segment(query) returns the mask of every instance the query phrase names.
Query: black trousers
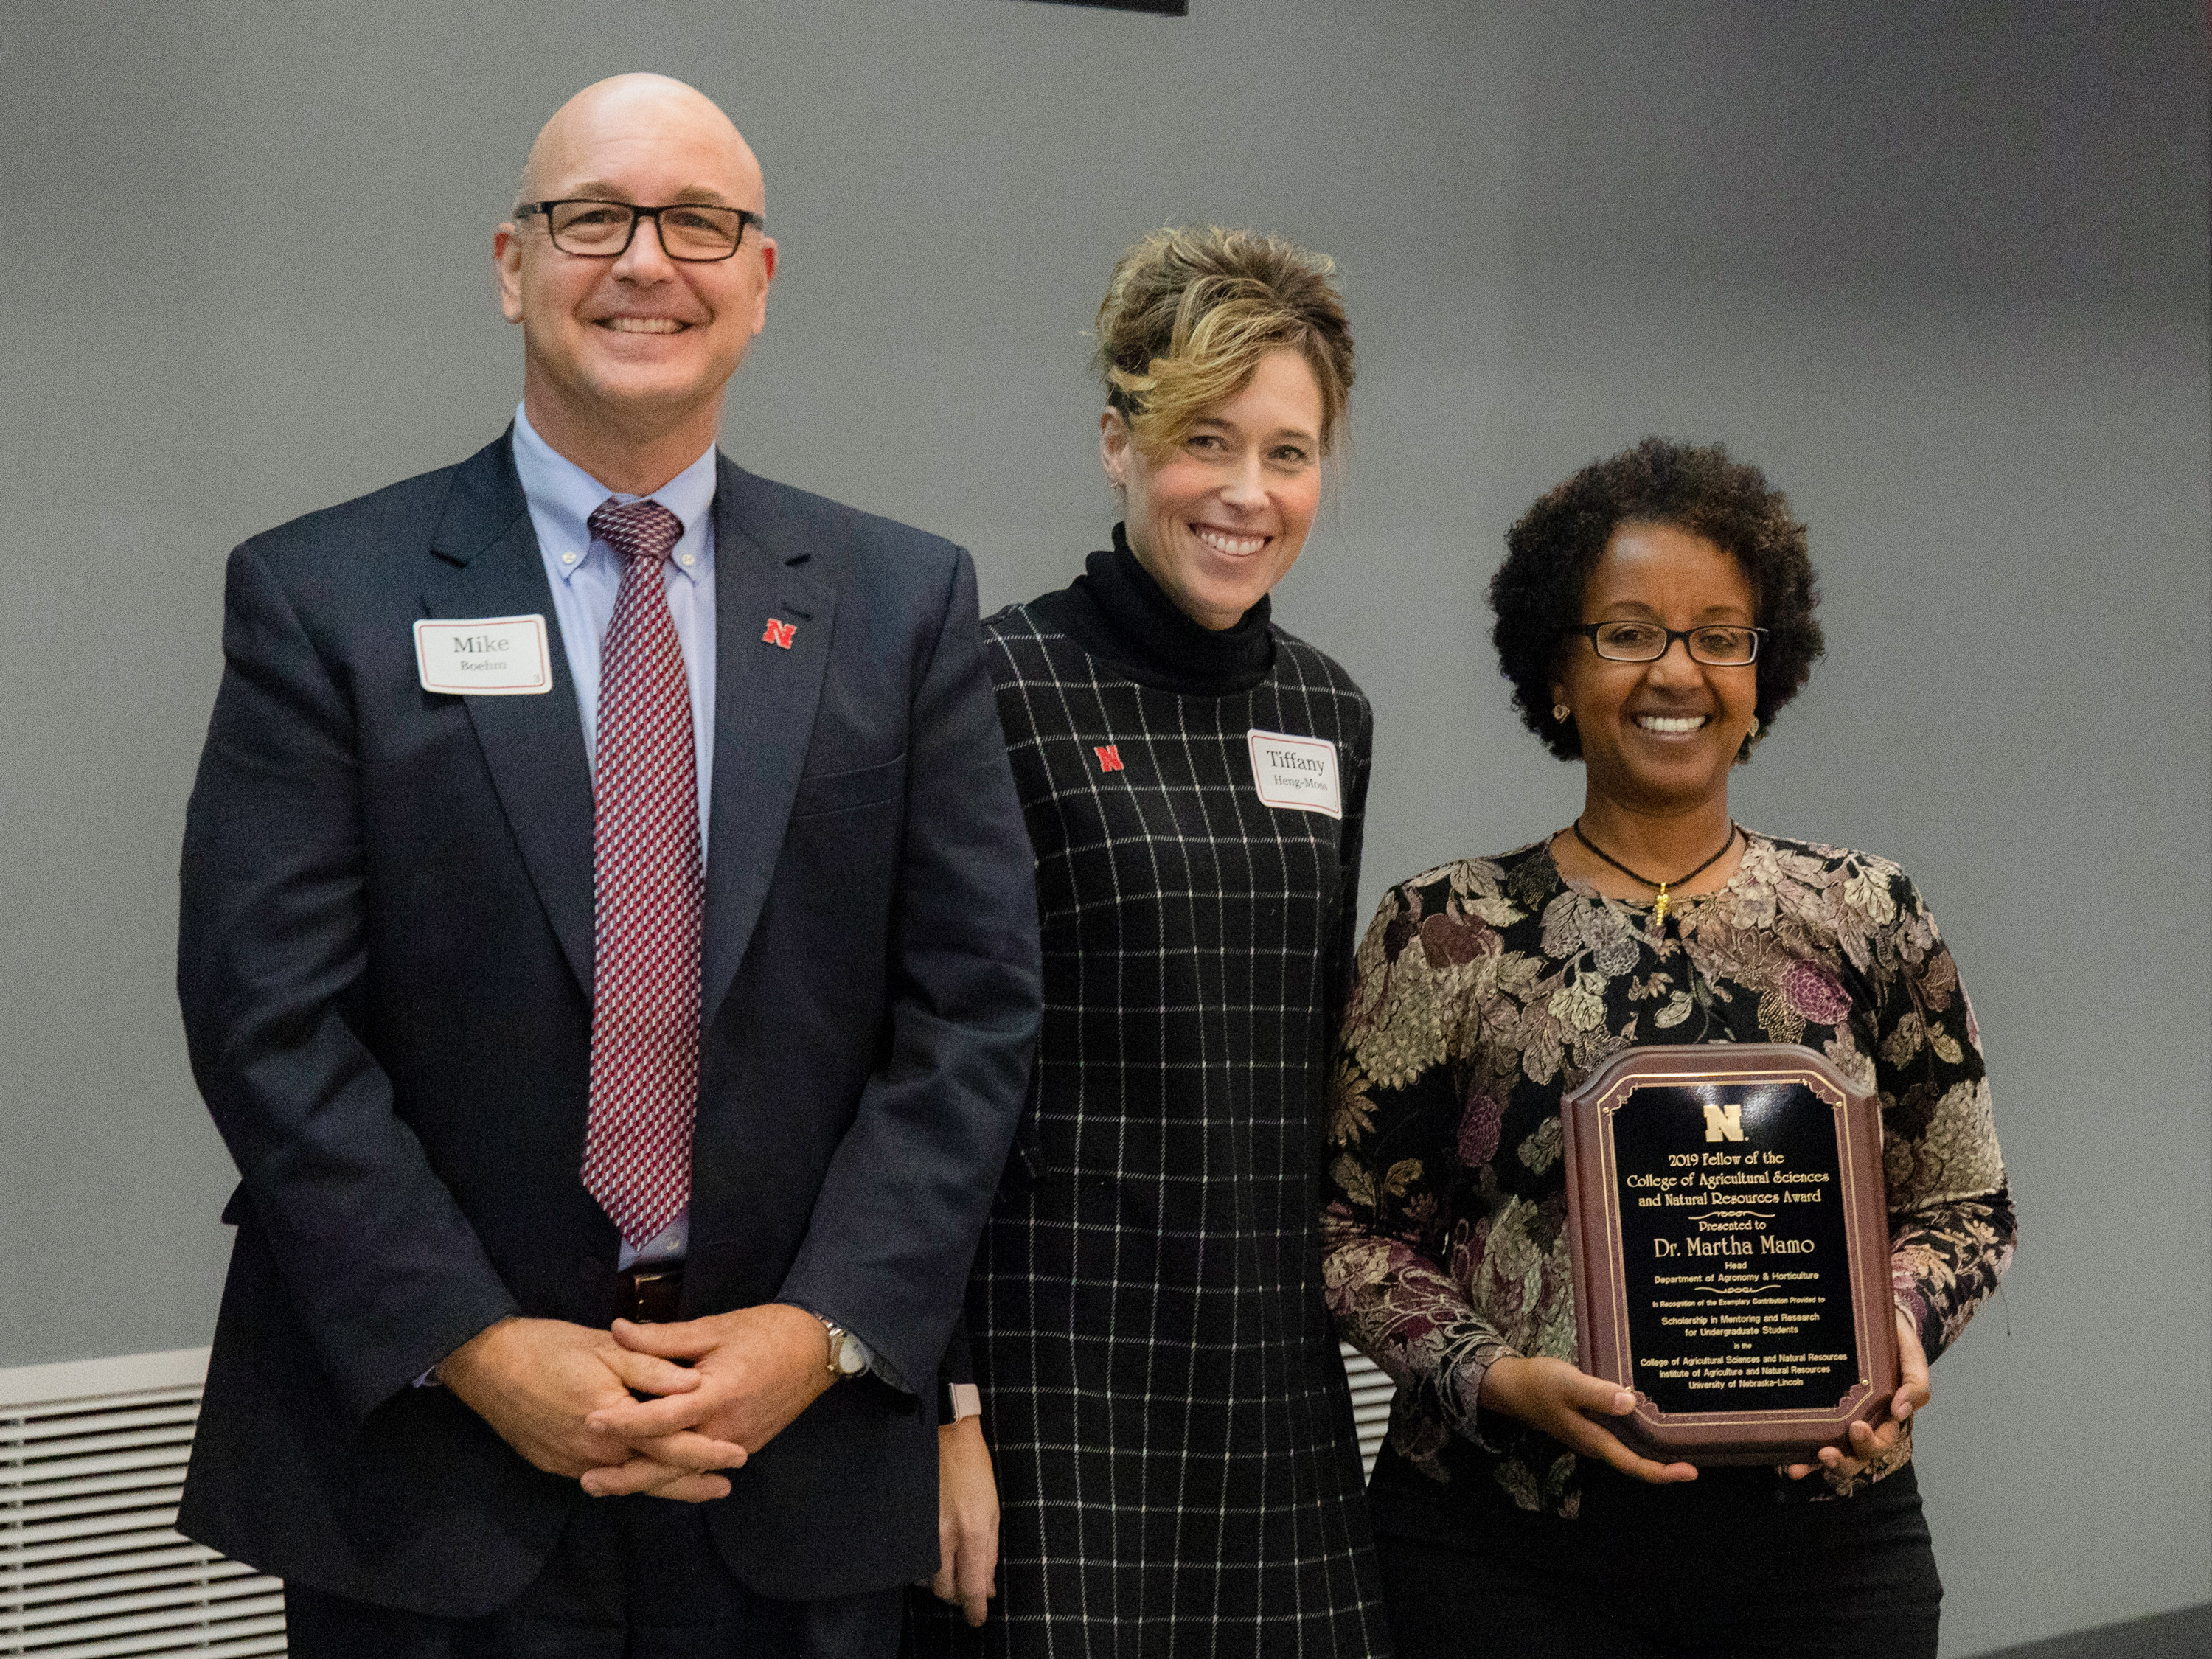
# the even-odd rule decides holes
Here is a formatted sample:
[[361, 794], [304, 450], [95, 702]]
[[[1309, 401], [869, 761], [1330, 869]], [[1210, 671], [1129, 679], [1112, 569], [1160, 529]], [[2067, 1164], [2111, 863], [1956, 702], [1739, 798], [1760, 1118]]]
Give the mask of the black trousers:
[[1581, 1517], [1572, 1522], [1486, 1506], [1477, 1521], [1455, 1516], [1451, 1528], [1389, 1527], [1378, 1540], [1378, 1557], [1396, 1651], [1421, 1659], [1690, 1659], [1881, 1655], [1883, 1659], [1935, 1659], [1942, 1587], [1911, 1465], [1851, 1498], [1822, 1502], [1775, 1502], [1776, 1477], [1768, 1470], [1709, 1469], [1686, 1487], [1648, 1487], [1611, 1474], [1586, 1481]]
[[580, 1503], [543, 1572], [511, 1605], [481, 1619], [447, 1619], [368, 1604], [296, 1585], [286, 1586], [290, 1659], [893, 1659], [899, 1642], [902, 1591], [899, 1587], [826, 1601], [788, 1601], [753, 1593], [732, 1577], [713, 1547], [698, 1507], [642, 1497]]

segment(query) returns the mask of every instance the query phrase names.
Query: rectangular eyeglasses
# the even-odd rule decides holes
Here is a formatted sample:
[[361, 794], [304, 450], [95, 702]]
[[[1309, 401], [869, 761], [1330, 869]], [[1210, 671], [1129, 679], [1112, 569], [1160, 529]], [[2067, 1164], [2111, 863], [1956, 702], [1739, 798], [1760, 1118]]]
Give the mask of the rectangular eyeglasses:
[[1589, 638], [1599, 657], [1620, 662], [1648, 662], [1661, 659], [1677, 639], [1682, 641], [1692, 660], [1706, 665], [1721, 666], [1748, 665], [1755, 661], [1767, 629], [1735, 625], [1709, 624], [1686, 630], [1669, 629], [1656, 623], [1639, 620], [1617, 620], [1570, 627], [1566, 632]]
[[519, 204], [516, 217], [544, 215], [555, 248], [577, 257], [607, 258], [620, 257], [630, 246], [639, 219], [653, 218], [665, 253], [672, 260], [710, 263], [730, 258], [738, 251], [746, 225], [764, 226], [763, 216], [747, 210], [703, 204], [679, 204], [653, 207], [610, 200], [569, 198]]

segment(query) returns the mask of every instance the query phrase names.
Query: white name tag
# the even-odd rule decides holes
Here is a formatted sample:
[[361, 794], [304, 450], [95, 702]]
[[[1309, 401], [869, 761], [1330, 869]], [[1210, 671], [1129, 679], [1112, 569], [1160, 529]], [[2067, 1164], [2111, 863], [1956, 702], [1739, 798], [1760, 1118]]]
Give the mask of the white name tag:
[[1341, 805], [1336, 748], [1331, 741], [1309, 737], [1291, 736], [1254, 729], [1248, 731], [1248, 743], [1256, 793], [1267, 806], [1314, 811], [1340, 819]]
[[425, 690], [450, 695], [535, 695], [550, 691], [547, 627], [543, 615], [467, 620], [417, 620], [413, 626], [420, 683]]

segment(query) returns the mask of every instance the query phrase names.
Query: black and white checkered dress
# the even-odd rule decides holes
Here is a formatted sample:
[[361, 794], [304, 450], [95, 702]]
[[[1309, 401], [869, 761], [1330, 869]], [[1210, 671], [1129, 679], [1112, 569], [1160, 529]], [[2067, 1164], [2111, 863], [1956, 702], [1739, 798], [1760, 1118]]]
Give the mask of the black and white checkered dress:
[[[1004, 610], [986, 623], [987, 653], [1037, 860], [1047, 979], [1044, 1027], [1024, 1139], [981, 1244], [967, 1314], [1003, 1504], [1000, 1596], [980, 1634], [939, 1614], [921, 1634], [921, 1651], [1133, 1659], [1185, 1656], [1366, 1656], [1388, 1652], [1346, 1378], [1321, 1296], [1317, 1206], [1323, 1067], [1349, 963], [1372, 724], [1366, 698], [1337, 663], [1279, 629], [1265, 677], [1227, 695], [1186, 695], [1134, 682], [1050, 622], [1042, 601]], [[1251, 729], [1328, 739], [1338, 751], [1343, 817], [1266, 805], [1258, 797], [1246, 739]]]

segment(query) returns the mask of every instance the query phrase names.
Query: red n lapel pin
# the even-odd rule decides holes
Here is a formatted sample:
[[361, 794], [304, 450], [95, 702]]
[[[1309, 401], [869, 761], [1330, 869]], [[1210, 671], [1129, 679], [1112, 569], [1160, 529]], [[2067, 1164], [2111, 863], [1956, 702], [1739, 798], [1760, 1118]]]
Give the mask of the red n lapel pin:
[[1123, 763], [1118, 753], [1118, 745], [1094, 746], [1094, 752], [1097, 757], [1100, 771], [1104, 774], [1125, 770]]
[[770, 617], [767, 620], [765, 631], [762, 636], [763, 641], [787, 650], [792, 648], [795, 636], [796, 625]]

